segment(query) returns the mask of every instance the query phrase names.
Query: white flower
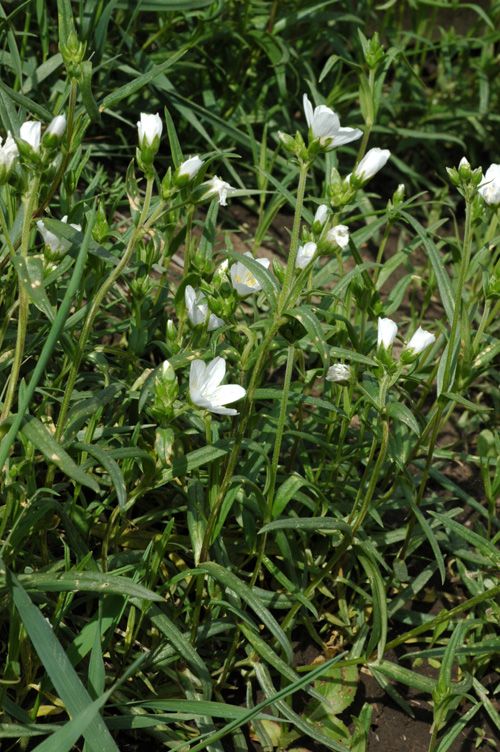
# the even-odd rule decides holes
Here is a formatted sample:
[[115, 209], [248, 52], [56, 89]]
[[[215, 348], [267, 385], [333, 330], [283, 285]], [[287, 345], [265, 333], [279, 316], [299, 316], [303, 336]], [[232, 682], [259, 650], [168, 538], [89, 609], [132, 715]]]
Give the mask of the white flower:
[[333, 227], [328, 231], [326, 238], [328, 241], [337, 245], [342, 249], [347, 247], [349, 243], [349, 228], [345, 225], [341, 224]]
[[39, 151], [41, 136], [41, 123], [38, 121], [25, 121], [20, 128], [20, 139], [27, 142], [35, 152]]
[[371, 179], [379, 170], [383, 168], [391, 155], [391, 152], [387, 149], [381, 149], [376, 147], [369, 150], [354, 169], [354, 175], [361, 181], [365, 182]]
[[[45, 244], [55, 253], [60, 253], [69, 249], [70, 243], [67, 239], [59, 237], [45, 227], [45, 223], [41, 220], [37, 220], [36, 224], [43, 238]], [[77, 224], [70, 224], [71, 227], [78, 231], [81, 231], [81, 225]], [[66, 223], [68, 218], [66, 214], [61, 218], [61, 222]]]
[[65, 115], [59, 115], [54, 117], [46, 130], [45, 135], [52, 136], [56, 137], [57, 139], [61, 139], [65, 132], [67, 123]]
[[460, 161], [459, 164], [459, 169], [463, 167], [468, 168], [470, 167], [470, 163], [469, 162], [465, 156], [463, 156]]
[[397, 334], [398, 328], [397, 324], [392, 320], [388, 318], [378, 318], [378, 336], [377, 343], [378, 347], [382, 347], [389, 349], [393, 344]]
[[208, 190], [206, 194], [207, 197], [218, 194], [219, 198], [219, 204], [223, 206], [227, 206], [227, 201], [228, 193], [235, 190], [229, 183], [216, 176], [215, 176], [204, 184]]
[[224, 325], [224, 321], [209, 311], [205, 295], [200, 291], [195, 289], [188, 284], [185, 289], [185, 303], [189, 319], [194, 326], [202, 325], [208, 322], [207, 331], [212, 331]]
[[[246, 266], [240, 262], [237, 262], [232, 265], [230, 271], [232, 284], [237, 293], [242, 297], [261, 290], [261, 285], [260, 283]], [[256, 261], [266, 269], [269, 267], [270, 263], [269, 259], [265, 258], [255, 258]], [[247, 252], [243, 255], [252, 257], [251, 252]]]
[[361, 137], [363, 132], [357, 128], [340, 127], [340, 122], [338, 117], [332, 109], [324, 105], [317, 106], [314, 110], [311, 103], [306, 94], [303, 94], [303, 105], [307, 123], [315, 139], [319, 139], [320, 143], [324, 148], [331, 149], [348, 143]]
[[328, 209], [327, 205], [321, 204], [317, 209], [314, 218], [314, 223], [318, 223], [322, 227], [325, 223], [328, 216]]
[[11, 169], [14, 161], [18, 155], [18, 148], [10, 132], [8, 132], [4, 144], [2, 139], [0, 136], [0, 167], [5, 168], [7, 172]]
[[350, 366], [345, 364], [337, 363], [329, 367], [326, 377], [326, 380], [333, 382], [345, 382], [350, 380], [351, 374], [351, 370]]
[[298, 248], [296, 260], [296, 267], [300, 269], [305, 269], [309, 264], [312, 260], [317, 250], [317, 246], [316, 243], [311, 241], [306, 243]]
[[434, 334], [427, 332], [420, 327], [415, 332], [406, 346], [408, 350], [412, 350], [415, 355], [420, 353], [435, 341], [436, 338]]
[[145, 146], [149, 147], [153, 145], [156, 139], [160, 140], [163, 128], [163, 124], [159, 114], [152, 114], [140, 113], [140, 121], [137, 122], [138, 134], [138, 139], [141, 147]]
[[500, 204], [500, 164], [492, 163], [487, 170], [478, 188], [478, 190], [485, 202], [489, 205], [496, 205]]
[[178, 172], [178, 177], [185, 177], [189, 180], [191, 180], [196, 176], [203, 164], [203, 160], [197, 155], [191, 157], [184, 161], [179, 165]]
[[192, 361], [190, 369], [189, 387], [191, 401], [196, 405], [217, 414], [226, 415], [238, 415], [237, 411], [223, 406], [239, 400], [245, 396], [246, 390], [237, 384], [220, 385], [225, 375], [226, 369], [226, 361], [220, 357], [216, 357], [207, 366], [202, 360], [196, 359]]

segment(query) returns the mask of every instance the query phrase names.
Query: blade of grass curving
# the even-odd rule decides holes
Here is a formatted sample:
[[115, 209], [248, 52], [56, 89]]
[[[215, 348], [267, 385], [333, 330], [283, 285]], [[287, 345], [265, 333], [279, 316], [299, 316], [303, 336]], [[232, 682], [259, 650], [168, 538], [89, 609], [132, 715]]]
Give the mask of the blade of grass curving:
[[137, 72], [134, 72], [135, 78], [131, 81], [104, 97], [99, 106], [101, 112], [111, 108], [124, 99], [126, 99], [152, 82], [181, 59], [188, 50], [182, 49], [171, 55], [167, 60], [160, 64], [154, 66], [144, 74], [137, 76]]
[[[130, 579], [110, 572], [79, 572], [73, 570], [66, 572], [56, 573], [40, 572], [18, 575], [18, 581], [27, 592], [75, 592], [82, 591], [108, 594], [112, 593], [126, 597], [140, 598], [149, 601], [163, 602], [164, 600], [162, 596], [137, 583]], [[5, 577], [0, 572], [0, 589], [5, 588], [7, 585]]]
[[421, 528], [428, 540], [434, 554], [440, 575], [442, 584], [444, 584], [446, 576], [444, 559], [434, 532], [421, 511], [411, 498], [410, 503], [413, 512]]
[[[194, 743], [194, 746], [187, 748], [191, 752], [202, 752], [205, 748], [205, 744], [218, 740], [257, 717], [262, 710], [278, 701], [294, 694], [305, 686], [321, 676], [332, 666], [341, 663], [344, 653], [327, 661], [317, 668], [307, 673], [304, 677], [280, 690], [273, 695], [265, 699], [247, 711], [243, 717], [228, 724], [211, 736], [198, 743]], [[186, 748], [184, 743], [173, 748], [172, 752], [179, 752], [183, 747]], [[359, 662], [355, 660], [353, 661], [343, 661], [341, 665], [348, 665]]]
[[262, 621], [276, 639], [281, 646], [289, 663], [292, 663], [293, 657], [293, 651], [288, 639], [276, 620], [255, 594], [255, 592], [238, 577], [218, 564], [209, 562], [190, 572], [198, 574], [204, 573], [209, 575], [241, 597]]
[[21, 431], [24, 435], [49, 461], [54, 463], [62, 472], [76, 482], [97, 492], [99, 491], [99, 486], [97, 482], [81, 469], [73, 460], [70, 456], [54, 438], [48, 430], [42, 423], [32, 416], [27, 416], [23, 421], [21, 427]]
[[427, 252], [433, 268], [441, 298], [444, 308], [451, 326], [453, 320], [454, 304], [453, 292], [450, 281], [438, 249], [426, 230], [417, 219], [405, 211], [401, 211], [400, 214], [412, 227], [419, 236]]
[[325, 343], [325, 336], [320, 322], [311, 309], [305, 306], [300, 306], [289, 311], [286, 311], [285, 314], [294, 317], [306, 330], [314, 348], [320, 355], [324, 365], [325, 369], [329, 366], [329, 356], [328, 349]]
[[80, 442], [77, 442], [73, 445], [75, 449], [79, 449], [86, 452], [94, 457], [108, 473], [115, 489], [120, 508], [124, 509], [127, 502], [127, 493], [125, 481], [123, 475], [117, 462], [111, 457], [107, 451], [98, 446]]
[[8, 586], [24, 627], [55, 689], [71, 715], [76, 716], [88, 710], [89, 721], [84, 732], [86, 741], [93, 752], [118, 752], [118, 748], [114, 742], [102, 718], [98, 713], [98, 708], [88, 708], [93, 703], [91, 698], [71, 664], [63, 648], [40, 611], [32, 602], [14, 575], [7, 569]]
[[[303, 733], [328, 749], [334, 750], [336, 752], [348, 752], [348, 748], [322, 733], [318, 727], [293, 711], [286, 702], [280, 699], [273, 703], [283, 716]], [[276, 695], [276, 690], [273, 684], [268, 670], [265, 664], [261, 663], [255, 663], [254, 668], [257, 678], [264, 692], [269, 696]]]
[[367, 649], [368, 655], [377, 645], [377, 650], [378, 660], [382, 659], [385, 649], [387, 638], [388, 619], [386, 593], [383, 579], [377, 564], [370, 555], [368, 555], [366, 549], [362, 551], [359, 546], [355, 547], [357, 557], [362, 565], [369, 579], [372, 591], [373, 605], [373, 631]]
[[[158, 606], [152, 605], [146, 612], [146, 616], [167, 639], [172, 645], [180, 656], [185, 660], [192, 670], [200, 678], [204, 693], [204, 698], [209, 700], [212, 693], [212, 684], [211, 677], [206, 665], [199, 655], [186, 638], [168, 617], [162, 612]], [[141, 608], [142, 604], [133, 602]]]

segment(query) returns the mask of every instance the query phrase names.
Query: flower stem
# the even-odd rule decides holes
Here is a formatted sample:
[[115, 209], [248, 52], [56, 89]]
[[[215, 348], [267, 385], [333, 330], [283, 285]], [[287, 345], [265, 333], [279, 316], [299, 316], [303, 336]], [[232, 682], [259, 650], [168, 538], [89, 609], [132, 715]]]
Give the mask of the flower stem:
[[309, 166], [309, 162], [300, 162], [300, 168], [294, 219], [290, 244], [290, 248], [283, 286], [278, 305], [280, 315], [286, 306], [287, 300], [292, 286], [295, 270], [297, 253], [299, 245], [300, 228], [307, 176]]
[[72, 395], [88, 337], [92, 329], [94, 321], [103, 300], [119, 276], [129, 263], [138, 241], [146, 228], [146, 220], [149, 210], [154, 182], [154, 177], [148, 177], [143, 208], [138, 223], [132, 234], [124, 254], [119, 262], [98, 290], [94, 298], [84, 323], [69, 374], [57, 423], [55, 438], [59, 440], [63, 432]]
[[[465, 224], [463, 246], [463, 251], [460, 264], [456, 289], [452, 322], [448, 344], [446, 350], [446, 359], [441, 392], [445, 393], [452, 389], [456, 376], [456, 371], [452, 372], [453, 355], [457, 344], [457, 339], [460, 335], [459, 326], [461, 321], [463, 300], [462, 295], [470, 261], [472, 244], [472, 213], [471, 198], [466, 196], [465, 207]], [[444, 399], [440, 397], [437, 404], [432, 426], [428, 426], [426, 433], [430, 432], [430, 436], [426, 459], [415, 501], [417, 507], [421, 504], [429, 477], [435, 447], [446, 406]], [[415, 518], [413, 513], [409, 520], [405, 538], [398, 558], [404, 561], [415, 523]]]
[[[6, 397], [0, 417], [0, 422], [6, 419], [10, 412], [14, 401], [24, 351], [29, 310], [29, 299], [26, 290], [19, 283], [19, 304], [18, 325], [14, 357], [7, 390]], [[30, 190], [24, 200], [24, 214], [21, 235], [21, 243], [20, 254], [23, 259], [27, 259], [28, 253], [31, 225], [40, 182], [40, 175], [35, 175], [32, 180]]]

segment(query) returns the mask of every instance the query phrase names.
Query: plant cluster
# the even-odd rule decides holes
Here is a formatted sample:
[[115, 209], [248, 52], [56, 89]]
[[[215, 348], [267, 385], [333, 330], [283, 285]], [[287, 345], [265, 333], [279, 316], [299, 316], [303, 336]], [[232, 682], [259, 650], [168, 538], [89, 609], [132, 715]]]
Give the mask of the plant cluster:
[[[358, 71], [359, 111], [341, 117], [311, 83], [300, 118], [284, 111], [284, 92], [261, 141], [225, 124], [229, 144], [188, 142], [181, 135], [197, 111], [173, 94], [176, 109], [139, 111], [134, 136], [135, 154], [121, 176], [108, 167], [113, 145], [97, 146], [107, 120], [150, 87], [172, 92], [165, 71], [178, 65], [180, 52], [100, 98], [95, 84], [112, 10], [89, 16], [89, 3], [76, 24], [69, 0], [58, 0], [59, 63], [66, 71], [51, 109], [30, 98], [21, 67], [17, 86], [1, 85], [0, 198], [1, 273], [0, 560], [2, 665], [0, 738], [7, 749], [110, 751], [124, 749], [145, 733], [158, 748], [177, 750], [299, 750], [309, 740], [323, 750], [367, 751], [373, 710], [368, 702], [354, 704], [364, 670], [411, 716], [407, 688], [422, 693], [433, 715], [428, 752], [445, 752], [482, 715], [499, 726], [490, 688], [498, 617], [498, 436], [494, 429], [500, 167], [463, 157], [456, 167], [438, 167], [449, 183], [434, 198], [397, 181], [388, 191], [383, 176], [403, 164], [385, 141], [378, 146], [377, 118], [394, 54], [377, 35], [362, 35]], [[260, 25], [259, 3], [249, 3], [240, 30], [242, 40]], [[249, 147], [259, 170], [255, 188], [249, 162], [235, 167], [233, 146]], [[251, 229], [225, 230], [239, 204], [253, 217]], [[264, 41], [281, 24], [274, 4]], [[278, 243], [273, 230], [291, 216], [291, 226]], [[236, 89], [233, 113], [245, 107], [244, 91]], [[230, 122], [227, 97], [215, 118]], [[10, 55], [15, 59], [15, 35], [9, 30]], [[186, 14], [185, 27], [206, 17]], [[35, 2], [39, 23], [48, 16]]]

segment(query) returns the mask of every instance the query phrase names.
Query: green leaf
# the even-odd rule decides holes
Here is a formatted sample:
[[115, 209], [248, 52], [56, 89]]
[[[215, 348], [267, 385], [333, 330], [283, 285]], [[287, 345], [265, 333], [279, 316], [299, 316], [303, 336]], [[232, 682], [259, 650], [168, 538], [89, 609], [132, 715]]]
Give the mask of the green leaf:
[[62, 472], [76, 482], [91, 489], [96, 492], [100, 491], [98, 483], [78, 466], [70, 456], [54, 438], [47, 428], [39, 421], [32, 416], [24, 417], [21, 431], [24, 435], [49, 461], [54, 463]]
[[[272, 516], [277, 517], [283, 513], [289, 501], [293, 499], [298, 490], [305, 485], [307, 486], [308, 482], [297, 473], [292, 473], [281, 485], [276, 492], [272, 506]], [[256, 398], [258, 398], [258, 389], [256, 393]]]
[[175, 458], [172, 463], [172, 467], [166, 470], [161, 473], [160, 480], [155, 483], [155, 488], [159, 487], [175, 478], [188, 475], [194, 470], [204, 465], [209, 464], [226, 455], [228, 452], [228, 442], [221, 442], [217, 445], [205, 446], [199, 449], [194, 450], [183, 456]]
[[115, 489], [119, 505], [123, 510], [127, 502], [127, 491], [124, 478], [120, 468], [114, 458], [110, 455], [108, 451], [98, 446], [80, 442], [74, 444], [75, 448], [86, 452], [96, 459], [108, 473]]
[[[14, 602], [22, 621], [23, 625], [55, 689], [71, 716], [76, 716], [85, 711], [90, 718], [83, 732], [91, 752], [118, 752], [118, 749], [95, 705], [91, 708], [92, 700], [72, 666], [63, 648], [57, 639], [52, 629], [39, 610], [32, 602], [14, 575], [8, 571], [7, 578]], [[55, 752], [55, 747], [47, 747]], [[77, 738], [82, 734], [79, 730]]]
[[25, 258], [17, 254], [10, 259], [17, 272], [20, 285], [22, 286], [30, 301], [52, 322], [54, 319], [54, 312], [45, 290], [43, 278], [43, 260], [39, 257], [33, 257]]
[[422, 240], [435, 274], [442, 302], [451, 327], [453, 319], [454, 305], [453, 293], [450, 281], [439, 251], [426, 229], [410, 214], [405, 211], [401, 211], [400, 214], [413, 228]]
[[347, 523], [333, 518], [323, 517], [313, 517], [307, 518], [291, 517], [273, 521], [263, 526], [259, 532], [259, 534], [279, 529], [288, 529], [314, 531], [318, 530], [325, 531], [340, 531], [346, 537], [351, 539], [352, 535], [351, 527]]
[[293, 652], [289, 641], [285, 634], [273, 616], [262, 604], [259, 598], [255, 595], [253, 590], [238, 577], [218, 564], [211, 562], [204, 564], [191, 572], [204, 572], [215, 579], [226, 587], [230, 589], [245, 601], [274, 636], [283, 649], [288, 661], [291, 665], [293, 658]]
[[434, 532], [421, 511], [411, 498], [410, 500], [411, 508], [420, 526], [427, 538], [434, 554], [441, 578], [442, 585], [445, 583], [446, 576], [444, 560]]
[[402, 422], [407, 426], [418, 436], [420, 435], [421, 431], [419, 424], [411, 410], [403, 404], [398, 402], [390, 402], [387, 406], [387, 412], [390, 417]]
[[136, 76], [134, 80], [120, 87], [109, 94], [103, 99], [99, 107], [100, 112], [111, 109], [114, 105], [150, 84], [157, 76], [161, 75], [181, 59], [187, 50], [179, 50], [162, 63], [153, 67], [148, 71], [142, 75]]
[[320, 322], [311, 309], [305, 306], [301, 306], [285, 313], [295, 318], [306, 330], [312, 343], [313, 347], [320, 355], [326, 370], [329, 364], [329, 352], [325, 340], [325, 336]]
[[378, 566], [370, 554], [369, 555], [366, 548], [362, 550], [360, 546], [355, 546], [356, 554], [366, 573], [371, 584], [373, 603], [373, 627], [372, 634], [367, 649], [368, 655], [377, 645], [377, 651], [378, 659], [381, 660], [383, 656], [387, 639], [388, 616], [387, 611], [387, 603], [384, 582]]
[[[164, 602], [163, 597], [128, 578], [113, 573], [93, 572], [83, 572], [71, 570], [67, 572], [53, 573], [36, 572], [31, 574], [19, 575], [18, 580], [25, 590], [35, 592], [74, 592], [83, 591], [107, 594], [114, 593], [126, 597], [134, 597], [149, 601]], [[0, 574], [0, 587], [5, 587]]]
[[392, 680], [400, 683], [424, 693], [431, 694], [436, 687], [436, 681], [428, 677], [386, 660], [383, 660], [373, 665], [377, 670]]

